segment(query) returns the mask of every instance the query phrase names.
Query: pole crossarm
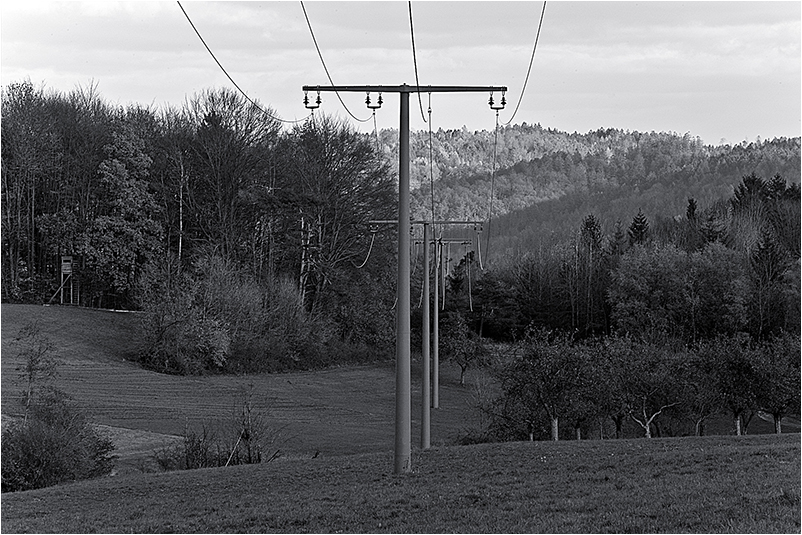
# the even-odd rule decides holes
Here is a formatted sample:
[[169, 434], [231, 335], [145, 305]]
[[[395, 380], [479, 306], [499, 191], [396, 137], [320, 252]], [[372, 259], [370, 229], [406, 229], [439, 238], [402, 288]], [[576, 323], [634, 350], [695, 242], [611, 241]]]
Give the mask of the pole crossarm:
[[[429, 220], [410, 220], [410, 225], [423, 224], [448, 225], [452, 224], [456, 225], [460, 224], [469, 225], [483, 225], [484, 221], [457, 221], [437, 220], [433, 221]], [[399, 224], [397, 220], [372, 220], [367, 222], [370, 225], [391, 224], [395, 225]]]
[[[450, 238], [430, 238], [429, 243], [437, 242], [442, 243], [450, 243], [467, 245], [471, 245], [473, 243], [470, 239]], [[424, 243], [424, 240], [414, 240], [414, 244], [420, 244]]]
[[370, 92], [393, 93], [448, 93], [471, 92], [507, 92], [507, 86], [422, 86], [402, 84], [398, 86], [364, 85], [326, 86], [303, 85], [303, 91], [333, 92]]

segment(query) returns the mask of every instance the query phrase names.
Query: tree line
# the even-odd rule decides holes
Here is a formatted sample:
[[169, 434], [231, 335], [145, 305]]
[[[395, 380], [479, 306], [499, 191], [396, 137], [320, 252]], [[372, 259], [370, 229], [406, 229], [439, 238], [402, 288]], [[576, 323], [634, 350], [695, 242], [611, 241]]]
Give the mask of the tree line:
[[[481, 407], [488, 420], [480, 439], [522, 439], [537, 436], [565, 437], [566, 430], [558, 431], [558, 420], [567, 421], [578, 435], [605, 421], [615, 422], [618, 437], [624, 420], [636, 422], [648, 437], [662, 428], [663, 434], [703, 432], [704, 423], [713, 415], [730, 413], [736, 432], [741, 433], [758, 410], [773, 416], [778, 433], [782, 418], [800, 410], [800, 188], [778, 175], [765, 179], [752, 172], [742, 178], [729, 199], [721, 199], [704, 208], [689, 197], [683, 217], [650, 219], [640, 210], [627, 224], [617, 219], [611, 233], [605, 233], [600, 218], [590, 213], [566, 240], [546, 235], [537, 246], [498, 262], [484, 271], [467, 257], [450, 273], [448, 312], [477, 334], [471, 342], [464, 334], [453, 344], [463, 364], [488, 367], [496, 385], [492, 395], [485, 395]], [[499, 356], [481, 348], [488, 338], [513, 343], [515, 350]], [[465, 281], [474, 279], [471, 295]]]
[[[394, 340], [394, 239], [371, 238], [370, 220], [395, 218], [394, 144], [392, 131], [381, 131], [377, 140], [325, 115], [288, 127], [228, 89], [205, 89], [178, 107], [109, 106], [91, 85], [63, 95], [22, 82], [5, 87], [2, 96], [2, 301], [46, 303], [54, 298], [61, 282], [60, 255], [75, 255], [81, 305], [144, 310], [141, 363], [167, 373], [252, 372], [318, 367], [341, 362], [379, 359], [391, 356]], [[746, 337], [754, 347], [799, 330], [799, 138], [710, 148], [689, 136], [604, 130], [571, 135], [526, 124], [500, 131], [498, 199], [525, 198], [524, 189], [537, 192], [532, 199], [558, 195], [562, 213], [583, 211], [588, 198], [609, 200], [609, 212], [586, 211], [577, 224], [560, 232], [538, 232], [524, 226], [519, 234], [532, 234], [482, 270], [480, 259], [464, 257], [451, 271], [443, 334], [458, 333], [443, 343], [464, 370], [481, 356], [470, 340], [521, 341], [531, 326], [568, 334], [577, 341], [622, 335], [691, 349], [722, 336]], [[439, 131], [435, 135], [436, 188], [483, 197], [494, 145], [487, 132]], [[614, 193], [622, 190], [643, 191], [660, 204], [683, 195], [684, 213], [672, 217], [646, 205], [630, 220]], [[412, 142], [418, 216], [428, 217], [429, 194], [423, 172], [428, 154], [422, 132]], [[461, 212], [438, 194], [438, 217], [484, 214], [473, 209]], [[713, 177], [730, 188], [728, 197], [718, 195]], [[548, 200], [516, 213], [545, 209]], [[687, 195], [695, 189], [707, 193], [699, 198]], [[420, 289], [420, 271], [412, 279]]]
[[60, 255], [74, 255], [80, 305], [149, 311], [141, 352], [144, 364], [165, 372], [192, 373], [220, 370], [242, 371], [314, 366], [343, 358], [381, 358], [392, 345], [392, 289], [383, 284], [392, 268], [392, 248], [382, 241], [372, 248], [372, 260], [359, 270], [370, 243], [368, 220], [395, 217], [395, 184], [389, 167], [377, 156], [371, 141], [338, 120], [324, 116], [284, 127], [269, 109], [256, 107], [228, 89], [204, 89], [180, 106], [158, 110], [136, 105], [124, 107], [107, 104], [92, 85], [66, 94], [45, 90], [25, 81], [4, 87], [2, 97], [2, 301], [47, 303], [55, 298], [61, 282]]
[[688, 346], [661, 343], [626, 335], [577, 340], [568, 333], [532, 327], [519, 343], [513, 355], [497, 356], [492, 367], [495, 388], [482, 390], [479, 405], [485, 424], [469, 438], [473, 441], [604, 438], [624, 438], [625, 423], [633, 424], [642, 437], [693, 435], [704, 436], [707, 423], [717, 416], [729, 418], [733, 432], [738, 435], [746, 434], [749, 424], [760, 411], [772, 419], [776, 434], [782, 432], [783, 417], [799, 414], [800, 367], [798, 335], [783, 333], [763, 342], [751, 343], [748, 337], [719, 337]]

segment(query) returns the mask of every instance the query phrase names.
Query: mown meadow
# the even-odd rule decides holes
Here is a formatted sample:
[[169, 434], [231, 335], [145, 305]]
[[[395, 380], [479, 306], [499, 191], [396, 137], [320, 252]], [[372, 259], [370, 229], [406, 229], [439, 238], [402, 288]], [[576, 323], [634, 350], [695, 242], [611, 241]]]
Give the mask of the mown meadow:
[[[772, 435], [770, 422], [755, 421], [748, 436], [724, 436], [456, 445], [476, 421], [471, 388], [458, 386], [459, 370], [444, 365], [440, 410], [432, 411], [432, 450], [413, 449], [413, 472], [404, 476], [392, 474], [394, 369], [390, 364], [343, 367], [313, 372], [235, 376], [182, 377], [148, 372], [128, 360], [136, 341], [137, 314], [73, 308], [2, 305], [2, 411], [5, 420], [15, 414], [16, 366], [13, 337], [20, 327], [36, 319], [56, 345], [60, 363], [56, 382], [114, 438], [118, 456], [115, 476], [2, 495], [3, 532], [633, 532], [798, 532], [800, 528], [800, 434]], [[155, 472], [152, 454], [191, 427], [228, 419], [242, 386], [253, 383], [258, 407], [282, 436], [282, 455], [270, 463], [173, 472]], [[417, 440], [419, 407], [413, 405], [413, 442]], [[413, 380], [413, 403], [420, 399], [419, 384]], [[478, 376], [469, 372], [468, 385]]]
[[392, 475], [392, 454], [387, 452], [325, 458], [279, 460], [267, 464], [107, 478], [3, 496], [2, 506], [3, 532], [304, 532], [429, 533], [444, 532], [501, 533], [668, 532], [791, 533], [800, 531], [800, 447], [798, 435], [762, 436], [507, 443], [435, 448], [414, 454], [412, 474]]

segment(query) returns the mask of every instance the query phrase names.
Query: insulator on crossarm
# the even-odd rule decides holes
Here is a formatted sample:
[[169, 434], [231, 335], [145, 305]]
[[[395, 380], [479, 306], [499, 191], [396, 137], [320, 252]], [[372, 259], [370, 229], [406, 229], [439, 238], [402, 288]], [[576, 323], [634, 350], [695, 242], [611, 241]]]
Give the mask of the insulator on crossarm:
[[381, 107], [383, 103], [383, 99], [381, 95], [381, 93], [379, 93], [378, 98], [376, 104], [372, 104], [371, 101], [370, 97], [370, 93], [368, 91], [367, 97], [365, 102], [368, 108], [374, 110], [381, 108]]
[[506, 103], [506, 99], [503, 91], [502, 96], [502, 97], [499, 105], [495, 105], [495, 102], [493, 97], [493, 93], [491, 91], [490, 98], [488, 102], [488, 103], [491, 109], [497, 111], [505, 108]]
[[304, 105], [307, 109], [313, 110], [318, 108], [322, 102], [322, 100], [320, 96], [320, 92], [318, 91], [316, 99], [314, 104], [310, 104], [310, 102], [307, 91], [304, 91], [304, 97], [303, 101]]

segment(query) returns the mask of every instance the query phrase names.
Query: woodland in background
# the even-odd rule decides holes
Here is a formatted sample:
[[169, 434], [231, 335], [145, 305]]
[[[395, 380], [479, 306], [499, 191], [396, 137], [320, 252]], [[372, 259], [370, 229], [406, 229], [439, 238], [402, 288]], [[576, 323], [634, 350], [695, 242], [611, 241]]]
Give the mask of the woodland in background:
[[[390, 358], [394, 349], [395, 232], [371, 236], [370, 219], [395, 219], [397, 133], [385, 129], [377, 135], [359, 134], [340, 121], [320, 115], [306, 122], [285, 126], [226, 89], [203, 90], [179, 108], [118, 107], [105, 102], [92, 86], [61, 95], [23, 82], [5, 87], [2, 99], [2, 301], [46, 303], [55, 297], [60, 283], [60, 254], [75, 254], [82, 306], [145, 310], [140, 362], [157, 371], [184, 374], [275, 371]], [[531, 370], [547, 369], [548, 355], [574, 356], [579, 370], [591, 346], [609, 357], [628, 355], [640, 381], [676, 378], [710, 344], [709, 354], [721, 355], [724, 339], [738, 340], [753, 377], [798, 377], [799, 354], [783, 341], [800, 333], [800, 138], [708, 147], [688, 135], [607, 130], [571, 134], [525, 124], [500, 129], [495, 148], [493, 132], [443, 131], [433, 133], [434, 206], [437, 219], [487, 219], [492, 182], [495, 208], [482, 237], [484, 259], [475, 251], [457, 253], [450, 261], [442, 334], [446, 354], [465, 369], [489, 361], [504, 394], [491, 404], [495, 437], [535, 435], [532, 413], [542, 421], [546, 386], [542, 379], [511, 367], [529, 361]], [[413, 219], [431, 216], [428, 132], [412, 134]], [[648, 418], [669, 411], [631, 392], [623, 402], [631, 418], [637, 407]], [[482, 348], [485, 340], [524, 343], [518, 352], [498, 360]], [[681, 395], [711, 388], [713, 379], [695, 376]], [[766, 400], [755, 392], [738, 410], [767, 410]], [[796, 394], [776, 414], [799, 409]], [[413, 296], [421, 289], [421, 269], [413, 273]], [[586, 376], [566, 379], [565, 385], [590, 384]], [[572, 415], [586, 396], [570, 395]], [[534, 413], [522, 409], [529, 402], [540, 404]], [[511, 380], [530, 377], [522, 386]], [[517, 391], [536, 398], [515, 398]]]
[[5, 302], [59, 303], [60, 255], [75, 255], [81, 306], [147, 310], [142, 356], [143, 364], [164, 372], [251, 371], [316, 367], [341, 361], [384, 358], [392, 348], [393, 288], [385, 284], [394, 270], [391, 244], [375, 243], [371, 262], [358, 270], [369, 248], [368, 220], [394, 218], [395, 185], [387, 165], [376, 157], [368, 140], [334, 119], [322, 117], [287, 127], [226, 89], [202, 91], [180, 107], [158, 111], [138, 106], [116, 107], [104, 102], [92, 86], [65, 95], [40, 89], [25, 81], [4, 88], [2, 114], [2, 297]]

